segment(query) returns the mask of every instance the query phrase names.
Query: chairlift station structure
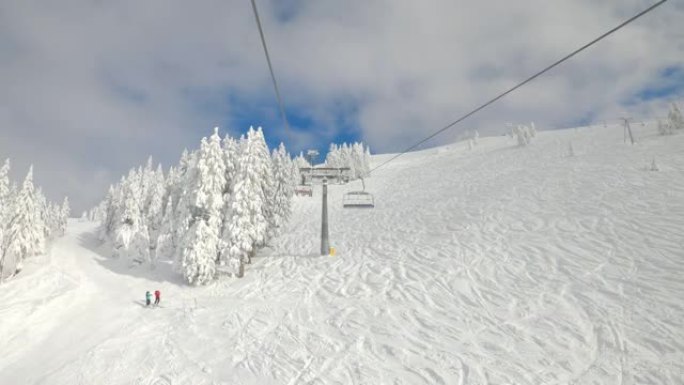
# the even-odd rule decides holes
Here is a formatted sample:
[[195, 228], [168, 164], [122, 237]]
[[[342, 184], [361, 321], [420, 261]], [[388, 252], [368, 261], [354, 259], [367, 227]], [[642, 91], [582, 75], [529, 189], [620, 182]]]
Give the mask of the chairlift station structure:
[[[329, 167], [306, 167], [300, 169], [302, 178], [300, 187], [310, 187], [314, 184], [322, 184], [322, 190], [321, 245], [321, 255], [328, 255], [330, 251], [329, 232], [328, 227], [327, 190], [329, 181], [338, 184], [345, 184], [349, 182], [350, 178], [350, 167], [344, 167], [339, 168]], [[351, 191], [344, 194], [343, 201], [343, 208], [374, 208], [374, 200], [373, 195], [365, 191], [365, 184], [361, 178], [363, 185], [363, 190], [359, 191]]]

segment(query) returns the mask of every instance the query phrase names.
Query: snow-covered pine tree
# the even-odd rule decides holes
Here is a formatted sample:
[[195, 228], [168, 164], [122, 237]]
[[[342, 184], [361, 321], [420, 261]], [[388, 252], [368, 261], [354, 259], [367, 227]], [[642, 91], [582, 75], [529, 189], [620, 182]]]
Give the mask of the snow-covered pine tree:
[[148, 236], [150, 240], [151, 257], [155, 258], [156, 242], [161, 224], [163, 213], [163, 201], [165, 193], [165, 183], [163, 171], [161, 165], [159, 165], [156, 171], [149, 175], [147, 201], [146, 222], [148, 230]]
[[299, 166], [296, 160], [294, 159], [289, 159], [289, 163], [291, 168], [290, 175], [290, 181], [294, 192], [294, 188], [298, 185], [302, 183], [301, 178], [301, 174]]
[[357, 142], [352, 145], [351, 154], [351, 160], [352, 168], [355, 173], [355, 178], [360, 178], [364, 177], [365, 170], [364, 161], [364, 156], [363, 145]]
[[514, 134], [517, 139], [518, 145], [518, 146], [523, 147], [527, 146], [529, 144], [530, 140], [530, 136], [528, 128], [523, 125], [518, 125], [514, 130]]
[[11, 210], [10, 187], [9, 175], [10, 167], [10, 160], [6, 159], [2, 167], [0, 167], [0, 229], [5, 225]]
[[126, 180], [126, 184], [123, 188], [123, 202], [121, 222], [116, 231], [116, 237], [114, 247], [116, 256], [127, 259], [131, 265], [141, 264], [150, 261], [149, 254], [149, 235], [142, 216], [141, 203], [140, 199], [141, 195], [139, 191], [141, 187], [139, 180], [134, 174], [129, 174], [135, 177]]
[[665, 122], [659, 119], [657, 123], [657, 128], [660, 135], [669, 135], [673, 134], [673, 132], [669, 119]]
[[301, 153], [295, 158], [295, 162], [296, 162], [299, 168], [307, 168], [312, 167], [312, 166], [308, 161], [304, 155], [303, 152], [299, 152]]
[[240, 153], [239, 152], [239, 146], [236, 140], [228, 135], [226, 135], [222, 143], [224, 156], [225, 174], [224, 205], [228, 199], [226, 199], [232, 192], [233, 182], [237, 172]]
[[175, 189], [175, 195], [171, 195], [175, 206], [174, 213], [173, 227], [175, 243], [177, 247], [174, 252], [174, 265], [177, 271], [182, 273], [182, 246], [186, 234], [190, 228], [193, 215], [191, 210], [192, 204], [191, 190], [190, 186], [194, 185], [196, 177], [196, 153], [190, 153], [184, 149], [178, 168], [178, 183]]
[[[61, 229], [62, 220], [61, 215], [61, 205], [52, 202], [48, 202], [46, 207], [47, 211], [47, 218], [49, 218], [49, 225], [50, 229], [51, 239], [55, 239], [64, 235]], [[46, 221], [46, 226], [48, 223]]]
[[341, 149], [341, 159], [342, 167], [350, 167], [349, 175], [354, 179], [358, 177], [358, 175], [355, 167], [355, 163], [353, 158], [352, 149], [347, 143], [343, 143]]
[[[263, 215], [267, 220], [270, 228], [275, 226], [273, 217], [275, 209], [276, 185], [274, 177], [273, 163], [271, 158], [269, 149], [266, 143], [262, 128], [259, 126], [254, 134], [254, 148], [256, 155], [257, 167], [259, 174], [259, 179], [263, 193], [266, 198], [263, 210]], [[257, 247], [261, 247], [265, 245], [269, 238], [268, 228], [264, 238], [255, 243]], [[251, 263], [251, 254], [246, 262]]]
[[226, 135], [222, 143], [225, 167], [225, 185], [223, 193], [223, 210], [221, 218], [221, 226], [218, 247], [217, 263], [221, 265], [221, 254], [226, 248], [230, 238], [228, 223], [232, 214], [231, 213], [230, 200], [233, 193], [234, 185], [239, 166], [241, 146], [236, 140], [228, 135]]
[[[175, 167], [171, 166], [168, 171], [167, 175], [164, 179], [164, 195], [162, 201], [164, 210], [163, 215], [165, 215], [165, 211], [168, 203], [172, 199], [174, 187], [177, 185], [178, 175]], [[173, 207], [170, 208], [173, 210]]]
[[216, 267], [214, 258], [216, 242], [210, 241], [218, 239], [218, 234], [201, 218], [196, 218], [182, 240], [183, 248], [180, 270], [186, 282], [190, 284], [199, 285], [208, 283], [215, 277], [216, 271]]
[[4, 270], [7, 247], [6, 242], [8, 242], [10, 238], [4, 236], [7, 224], [13, 211], [13, 198], [10, 194], [9, 169], [10, 171], [10, 160], [6, 159], [2, 167], [0, 167], [0, 282], [4, 278], [3, 274]]
[[684, 130], [684, 119], [681, 112], [675, 103], [672, 103], [668, 115], [669, 126], [672, 131], [680, 130]]
[[294, 190], [291, 181], [291, 177], [290, 173], [292, 168], [284, 144], [281, 142], [278, 148], [273, 150], [272, 154], [272, 158], [275, 186], [273, 211], [272, 215], [270, 237], [277, 235], [282, 227], [289, 219], [291, 211], [291, 201]]
[[221, 224], [221, 217], [223, 202], [223, 193], [226, 185], [224, 155], [221, 145], [221, 140], [218, 134], [218, 128], [215, 128], [214, 134], [209, 139], [203, 138], [201, 144], [197, 165], [196, 177], [189, 187], [191, 196], [193, 200], [192, 213], [192, 227], [188, 235], [184, 239], [181, 263], [185, 279], [188, 283], [199, 284], [205, 284], [213, 279], [216, 271], [215, 265], [218, 253], [218, 241]]
[[36, 190], [36, 199], [38, 210], [39, 215], [43, 224], [43, 230], [45, 243], [46, 242], [51, 239], [53, 233], [56, 228], [55, 223], [56, 218], [51, 217], [52, 213], [48, 204], [47, 200], [42, 192], [42, 190], [39, 186]]
[[155, 175], [153, 165], [153, 160], [152, 156], [149, 156], [144, 168], [139, 170], [140, 189], [141, 209], [141, 214], [146, 220], [148, 216], [149, 211], [149, 207], [151, 203], [152, 195], [151, 191], [154, 185], [155, 181]]
[[4, 277], [3, 272], [4, 274], [5, 258], [5, 247], [4, 226], [4, 222], [0, 227], [0, 283], [3, 281]]
[[101, 241], [111, 240], [114, 236], [117, 227], [121, 220], [120, 210], [119, 210], [122, 205], [120, 201], [121, 197], [121, 189], [120, 191], [121, 184], [116, 186], [110, 185], [107, 195], [104, 202], [104, 218], [99, 229], [99, 237]]
[[197, 167], [199, 178], [198, 192], [195, 196], [195, 206], [207, 214], [207, 223], [211, 226], [215, 227], [218, 233], [221, 223], [221, 214], [224, 203], [223, 198], [223, 194], [226, 188], [226, 173], [225, 156], [221, 144], [221, 140], [218, 134], [218, 127], [216, 127], [214, 133], [208, 141], [203, 140]]
[[33, 183], [33, 167], [31, 166], [27, 175], [17, 196], [13, 207], [13, 211], [6, 236], [9, 237], [8, 251], [14, 254], [18, 258], [17, 268], [21, 267], [21, 261], [26, 258], [44, 252], [45, 243], [44, 224], [42, 220], [38, 201]]
[[70, 209], [68, 197], [65, 197], [63, 202], [59, 210], [59, 225], [58, 227], [60, 236], [64, 235], [66, 231], [68, 219], [70, 214]]
[[264, 243], [269, 226], [269, 221], [265, 214], [268, 208], [268, 204], [263, 185], [268, 182], [261, 181], [265, 173], [265, 162], [270, 162], [269, 158], [264, 159], [262, 153], [266, 148], [261, 145], [259, 136], [251, 126], [241, 152], [240, 160], [232, 195], [229, 203], [231, 215], [226, 221], [227, 230], [225, 234], [229, 236], [221, 253], [221, 264], [229, 267], [234, 275], [241, 277], [244, 263], [248, 262], [257, 245]]
[[166, 202], [166, 207], [164, 211], [164, 216], [161, 222], [161, 225], [156, 243], [155, 261], [161, 258], [173, 260], [176, 248], [176, 241], [173, 222], [174, 218], [173, 214], [173, 203], [171, 198]]
[[114, 256], [118, 258], [128, 258], [128, 249], [140, 223], [139, 219], [139, 203], [136, 199], [136, 193], [130, 190], [138, 188], [136, 184], [124, 177], [119, 188], [121, 194], [116, 211], [116, 218], [113, 218], [113, 228], [110, 237], [113, 242], [114, 252]]
[[298, 183], [299, 171], [296, 167], [293, 159], [290, 154], [291, 153], [286, 153], [286, 162], [288, 169], [288, 175], [290, 188], [294, 197], [294, 191]]
[[328, 153], [326, 157], [325, 163], [327, 167], [334, 167], [332, 168], [342, 167], [341, 165], [339, 153], [337, 146], [335, 143], [331, 143], [329, 147], [329, 149]]
[[190, 209], [190, 205], [186, 202], [189, 198], [186, 194], [180, 195], [180, 201], [176, 205], [176, 209], [173, 214], [173, 221], [171, 222], [173, 235], [173, 241], [172, 243], [175, 247], [172, 255], [174, 263], [174, 267], [177, 272], [182, 273], [182, 264], [183, 248], [182, 248], [185, 237], [191, 226], [192, 217]]
[[300, 169], [303, 168], [307, 168], [311, 167], [311, 166], [304, 156], [302, 151], [294, 160], [294, 168], [295, 166], [297, 170], [296, 173], [297, 179], [296, 183], [298, 184], [302, 184], [304, 183], [302, 174], [301, 173]]

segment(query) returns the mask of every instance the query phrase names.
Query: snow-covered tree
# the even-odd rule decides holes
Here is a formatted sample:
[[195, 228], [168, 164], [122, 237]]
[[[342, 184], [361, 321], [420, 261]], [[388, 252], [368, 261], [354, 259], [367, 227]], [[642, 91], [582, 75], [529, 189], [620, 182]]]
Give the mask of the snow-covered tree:
[[4, 228], [1, 224], [0, 227], [0, 282], [2, 282], [4, 278], [5, 257], [6, 256], [5, 251], [5, 245]]
[[217, 127], [209, 140], [203, 137], [198, 158], [195, 176], [188, 187], [193, 201], [191, 222], [192, 226], [188, 235], [183, 239], [181, 265], [185, 279], [190, 283], [197, 284], [203, 284], [214, 278], [215, 266], [218, 254], [219, 237], [222, 221], [223, 195], [226, 183], [225, 175], [226, 171], [224, 155]]
[[13, 211], [13, 202], [14, 198], [11, 194], [9, 177], [10, 161], [8, 158], [0, 169], [0, 282], [4, 278], [5, 268], [7, 260], [10, 256], [8, 254], [8, 247], [9, 237], [5, 237], [5, 227]]
[[184, 150], [178, 169], [178, 183], [175, 189], [175, 193], [171, 194], [172, 199], [175, 206], [174, 213], [173, 229], [176, 248], [174, 252], [174, 265], [179, 272], [182, 272], [182, 245], [190, 228], [193, 217], [191, 187], [194, 182], [196, 177], [196, 154]]
[[[134, 177], [128, 179], [126, 184], [123, 188], [123, 202], [121, 221], [117, 226], [115, 242], [114, 246], [115, 250], [115, 256], [127, 259], [132, 265], [150, 261], [149, 234], [142, 217], [140, 188], [139, 179]], [[129, 174], [134, 176], [137, 174]]]
[[261, 130], [255, 131], [251, 127], [242, 150], [238, 169], [232, 195], [229, 203], [231, 215], [226, 221], [224, 231], [225, 242], [220, 257], [221, 264], [229, 267], [235, 275], [241, 275], [243, 262], [249, 263], [252, 254], [257, 246], [264, 244], [270, 224], [267, 214], [271, 208], [267, 197], [268, 187], [273, 182], [263, 180], [271, 171], [270, 160]]
[[328, 154], [327, 152], [325, 163], [327, 167], [332, 167], [334, 168], [343, 167], [342, 164], [337, 144], [333, 143], [331, 143], [329, 149]]
[[[242, 263], [249, 263], [256, 250], [264, 245], [288, 219], [292, 193], [297, 182], [298, 168], [282, 146], [271, 156], [261, 128], [251, 129], [237, 141], [228, 135], [221, 141], [217, 129], [209, 139], [203, 137], [199, 150], [192, 152], [184, 151], [177, 167], [171, 167], [165, 179], [160, 167], [153, 173], [151, 160], [143, 167], [131, 170], [117, 185], [111, 186], [106, 198], [98, 207], [102, 214], [102, 234], [113, 243], [115, 254], [131, 259], [136, 255], [132, 262], [153, 261], [154, 255], [174, 260], [174, 266], [187, 282], [196, 285], [208, 283], [216, 276], [216, 263], [233, 267], [235, 274], [242, 275]], [[308, 165], [302, 154], [300, 161]], [[88, 215], [94, 216], [95, 208]], [[147, 254], [143, 249], [147, 245]]]
[[302, 181], [300, 169], [295, 159], [293, 159], [289, 162], [291, 167], [290, 175], [290, 179], [293, 190], [298, 185], [302, 183]]
[[120, 207], [122, 206], [120, 185], [116, 187], [112, 185], [110, 185], [107, 195], [104, 201], [104, 217], [100, 226], [99, 239], [105, 241], [112, 237], [120, 221]]
[[218, 247], [219, 252], [217, 262], [221, 264], [220, 257], [221, 251], [225, 249], [230, 237], [227, 223], [232, 214], [231, 209], [230, 202], [234, 187], [235, 181], [239, 166], [241, 151], [241, 144], [233, 138], [226, 134], [222, 144], [224, 153], [225, 175], [225, 184], [223, 194], [223, 210], [221, 220], [221, 226]]
[[358, 176], [355, 166], [355, 163], [353, 159], [352, 149], [347, 143], [343, 143], [340, 150], [340, 154], [341, 164], [345, 167], [350, 167], [349, 174], [352, 179], [356, 179]]
[[155, 261], [161, 259], [159, 258], [173, 259], [174, 254], [177, 246], [174, 229], [173, 203], [171, 198], [167, 202], [164, 212], [164, 216], [161, 222], [161, 226], [156, 243]]
[[221, 140], [218, 134], [218, 127], [208, 141], [203, 137], [197, 166], [198, 176], [198, 182], [194, 205], [208, 214], [214, 220], [220, 217], [221, 209], [223, 205], [223, 194], [226, 187], [226, 167], [224, 157], [225, 155], [221, 146]]
[[8, 217], [11, 211], [10, 186], [9, 176], [10, 166], [10, 160], [6, 159], [2, 167], [0, 167], [0, 229], [5, 224]]
[[151, 203], [152, 195], [151, 191], [153, 187], [156, 182], [156, 176], [154, 170], [153, 163], [153, 159], [150, 155], [145, 166], [145, 167], [139, 171], [140, 186], [141, 211], [146, 220], [149, 209]]
[[163, 171], [160, 164], [156, 171], [149, 175], [147, 199], [147, 210], [145, 213], [147, 227], [149, 232], [148, 236], [150, 240], [150, 246], [151, 250], [156, 250], [156, 241], [158, 237], [163, 214], [163, 201], [165, 194], [165, 183]]
[[670, 110], [668, 114], [668, 123], [672, 131], [684, 130], [684, 119], [681, 112], [675, 103], [671, 103]]
[[67, 226], [67, 222], [70, 214], [70, 209], [68, 197], [65, 197], [63, 202], [59, 210], [59, 224], [58, 228], [61, 235], [65, 234]]
[[670, 135], [674, 133], [670, 124], [669, 120], [665, 122], [659, 119], [657, 123], [657, 125], [658, 131], [660, 135]]
[[14, 211], [9, 223], [9, 229], [6, 235], [10, 237], [8, 249], [21, 259], [39, 254], [44, 251], [45, 243], [44, 224], [41, 216], [38, 199], [33, 184], [33, 167], [31, 166], [14, 204]]
[[182, 241], [184, 246], [182, 256], [180, 269], [186, 282], [196, 285], [206, 284], [212, 280], [216, 273], [216, 268], [214, 256], [216, 246], [216, 242], [211, 240], [217, 240], [218, 236], [205, 220], [197, 217]]
[[[333, 143], [330, 146], [329, 151], [326, 157], [326, 166], [336, 168], [349, 167], [349, 175], [351, 179], [368, 177], [370, 173], [370, 152], [369, 148], [365, 147], [363, 143], [356, 142], [351, 145], [344, 143], [340, 146]], [[298, 157], [294, 162], [298, 162]]]
[[312, 167], [312, 166], [308, 161], [304, 155], [303, 152], [299, 152], [301, 153], [295, 158], [295, 162], [299, 168], [307, 168]]
[[[233, 181], [237, 172], [239, 157], [239, 147], [236, 140], [228, 135], [226, 135], [222, 143], [224, 156], [225, 172], [225, 188], [224, 195], [231, 195]], [[225, 205], [225, 198], [224, 203]]]
[[354, 178], [361, 178], [365, 177], [366, 169], [364, 162], [364, 152], [363, 145], [357, 142], [352, 145], [351, 150], [351, 162], [353, 170], [355, 171]]
[[518, 125], [514, 130], [514, 135], [517, 139], [518, 146], [519, 146], [523, 147], [528, 145], [529, 144], [531, 140], [531, 136], [529, 128], [523, 125]]
[[38, 187], [35, 192], [35, 200], [37, 205], [38, 213], [42, 223], [42, 229], [44, 236], [44, 242], [51, 239], [52, 234], [56, 229], [56, 220], [58, 219], [51, 216], [51, 212], [46, 198], [42, 192], [42, 188]]
[[23, 261], [27, 258], [44, 252], [48, 241], [54, 237], [60, 235], [58, 229], [58, 211], [53, 203], [48, 201], [42, 193], [40, 187], [35, 187], [33, 181], [33, 167], [31, 166], [20, 190], [14, 182], [10, 183], [9, 177], [10, 163], [9, 158], [0, 169], [0, 280], [16, 274], [21, 268]]
[[276, 235], [282, 227], [288, 220], [291, 212], [291, 201], [294, 191], [294, 187], [291, 183], [291, 169], [292, 169], [290, 157], [287, 153], [284, 145], [282, 142], [278, 148], [273, 150], [272, 157], [275, 186], [276, 186], [273, 198], [274, 203], [271, 221], [272, 222], [271, 231], [271, 235]]

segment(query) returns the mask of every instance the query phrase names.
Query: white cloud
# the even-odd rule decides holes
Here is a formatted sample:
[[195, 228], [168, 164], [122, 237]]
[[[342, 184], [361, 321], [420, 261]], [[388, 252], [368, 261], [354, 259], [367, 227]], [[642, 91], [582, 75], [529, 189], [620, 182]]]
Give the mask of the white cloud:
[[[0, 157], [12, 157], [18, 176], [33, 162], [38, 181], [54, 201], [69, 193], [78, 211], [96, 202], [106, 191], [107, 185], [131, 167], [142, 163], [150, 153], [167, 165], [176, 161], [183, 147], [192, 147], [217, 124], [223, 124], [239, 113], [226, 94], [239, 95], [242, 103], [269, 105], [270, 116], [263, 121], [278, 121], [268, 73], [249, 2], [209, 0], [190, 2], [178, 0], [120, 1], [69, 0], [60, 2], [20, 1], [0, 3]], [[610, 28], [653, 2], [639, 0], [600, 2], [586, 0], [464, 1], [292, 1], [257, 1], [285, 104], [312, 119], [320, 128], [313, 132], [266, 130], [296, 151], [316, 141], [325, 143], [337, 134], [340, 113], [377, 151], [401, 150]], [[430, 143], [452, 140], [462, 131], [479, 126], [483, 132], [498, 132], [505, 121], [535, 121], [542, 127], [560, 126], [590, 115], [599, 119], [626, 112], [622, 102], [656, 79], [660, 70], [683, 63], [684, 51], [683, 6], [670, 0], [658, 9], [535, 82]], [[662, 102], [648, 101], [630, 108], [641, 113], [656, 113]], [[236, 135], [247, 127], [228, 127]]]

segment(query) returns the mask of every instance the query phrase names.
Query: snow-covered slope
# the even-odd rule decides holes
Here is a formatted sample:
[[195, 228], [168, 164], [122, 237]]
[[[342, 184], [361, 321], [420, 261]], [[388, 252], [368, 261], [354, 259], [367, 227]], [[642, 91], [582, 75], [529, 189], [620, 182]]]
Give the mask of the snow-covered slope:
[[[185, 287], [165, 264], [152, 271], [147, 268], [129, 269], [99, 250], [92, 223], [71, 222], [68, 234], [51, 248], [49, 267], [31, 268], [0, 288], [0, 384], [341, 384], [682, 384], [684, 365], [684, 135], [656, 137], [654, 125], [636, 126], [637, 145], [624, 145], [621, 126], [587, 128], [540, 133], [528, 148], [517, 148], [510, 138], [482, 138], [473, 151], [464, 143], [408, 154], [380, 169], [367, 183], [378, 204], [374, 210], [343, 210], [340, 204], [343, 192], [360, 187], [358, 183], [330, 188], [330, 237], [337, 256], [319, 256], [320, 190], [312, 198], [296, 198], [293, 218], [286, 232], [256, 258], [241, 280], [226, 279], [205, 288]], [[161, 289], [163, 308], [143, 308], [144, 291]], [[660, 171], [647, 171], [654, 157]], [[575, 156], [565, 156], [571, 140]], [[389, 157], [375, 156], [376, 164]]]

